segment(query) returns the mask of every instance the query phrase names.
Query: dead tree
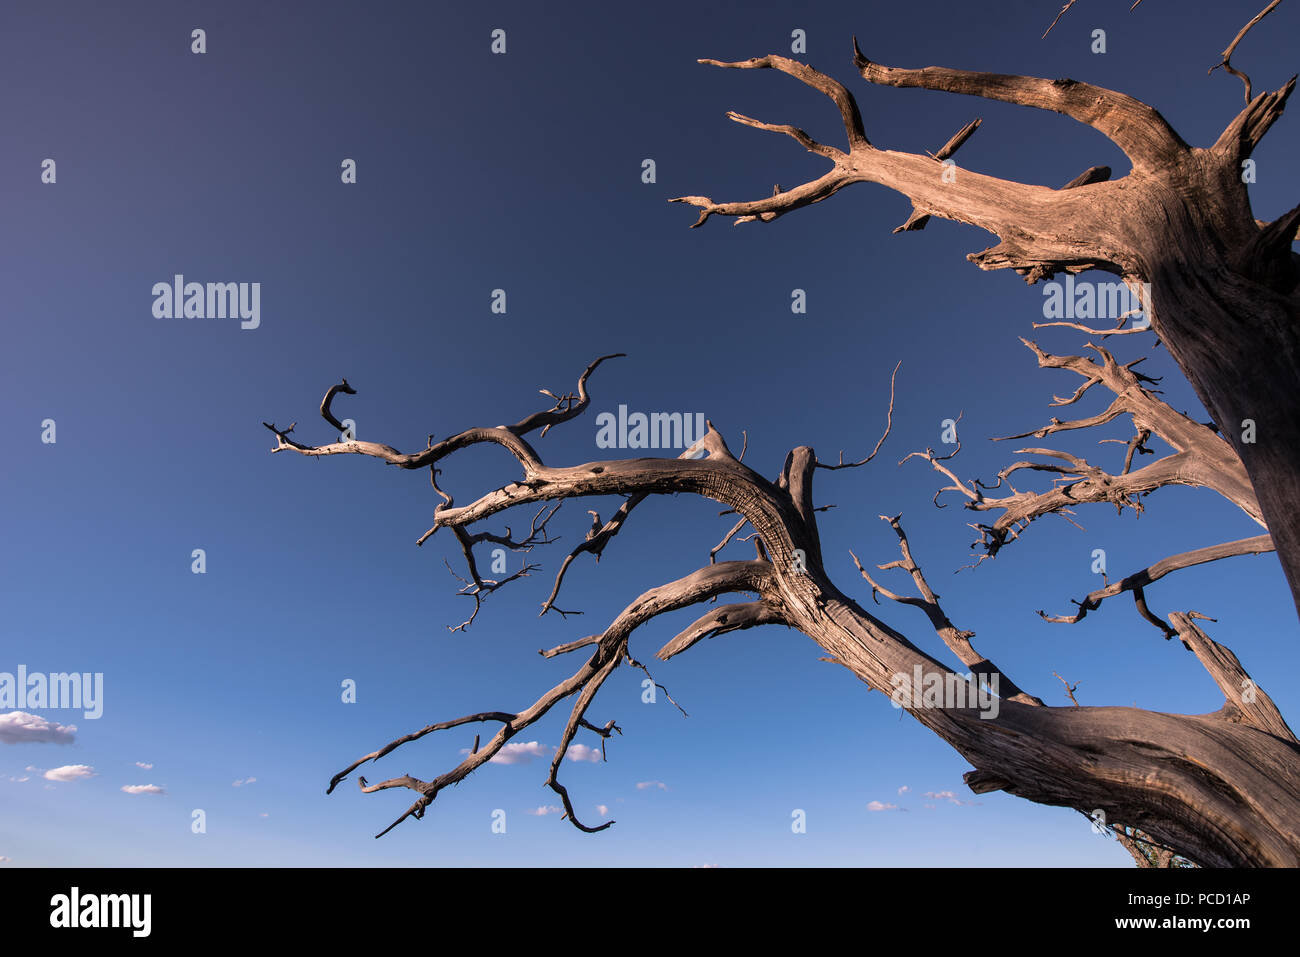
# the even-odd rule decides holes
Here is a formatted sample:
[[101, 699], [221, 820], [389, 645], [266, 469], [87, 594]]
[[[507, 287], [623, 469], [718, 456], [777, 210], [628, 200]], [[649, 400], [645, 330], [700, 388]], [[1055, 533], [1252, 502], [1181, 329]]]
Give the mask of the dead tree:
[[774, 69], [828, 96], [839, 110], [848, 142], [843, 149], [820, 143], [795, 126], [767, 123], [733, 112], [728, 117], [741, 124], [788, 135], [832, 166], [817, 179], [748, 202], [717, 202], [703, 195], [676, 198], [701, 209], [695, 227], [715, 216], [734, 217], [736, 223], [768, 223], [858, 183], [879, 183], [911, 199], [913, 213], [895, 232], [921, 230], [933, 216], [979, 226], [998, 237], [998, 244], [967, 257], [983, 270], [1013, 269], [1031, 284], [1058, 274], [1102, 270], [1151, 291], [1150, 322], [1213, 419], [1213, 428], [1232, 444], [1249, 477], [1297, 606], [1300, 611], [1300, 290], [1300, 258], [1290, 249], [1300, 225], [1300, 205], [1267, 224], [1254, 219], [1242, 167], [1281, 113], [1295, 86], [1295, 76], [1277, 90], [1253, 95], [1249, 78], [1228, 61], [1246, 33], [1281, 1], [1275, 0], [1237, 34], [1218, 64], [1245, 82], [1247, 104], [1210, 147], [1190, 147], [1154, 108], [1125, 94], [1083, 82], [934, 67], [911, 69], [886, 66], [869, 59], [853, 39], [853, 66], [871, 84], [963, 94], [1061, 113], [1102, 133], [1126, 155], [1132, 170], [1115, 180], [1106, 166], [1095, 166], [1058, 189], [1005, 180], [944, 164], [977, 128], [978, 120], [961, 130], [935, 155], [886, 150], [869, 141], [856, 99], [841, 82], [802, 63], [776, 54], [731, 63], [705, 58], [698, 62], [731, 69]]
[[[897, 594], [872, 581], [873, 592], [920, 608], [948, 651], [971, 670], [968, 680], [836, 588], [822, 557], [813, 487], [815, 472], [864, 467], [879, 451], [892, 426], [893, 388], [885, 431], [872, 453], [857, 461], [821, 461], [809, 446], [792, 449], [775, 479], [766, 479], [735, 455], [711, 422], [704, 437], [677, 458], [638, 458], [549, 467], [528, 438], [582, 415], [590, 404], [587, 380], [608, 355], [586, 367], [574, 392], [554, 397], [556, 403], [509, 426], [471, 428], [408, 454], [384, 444], [347, 439], [320, 446], [300, 444], [287, 429], [264, 423], [277, 437], [275, 449], [312, 457], [359, 453], [408, 470], [427, 469], [439, 501], [422, 543], [444, 528], [455, 540], [466, 560], [468, 587], [481, 596], [506, 582], [481, 578], [472, 552], [476, 543], [487, 541], [524, 552], [537, 543], [537, 518], [526, 538], [469, 529], [513, 507], [535, 509], [570, 498], [622, 495], [623, 507], [570, 552], [541, 611], [559, 610], [555, 603], [565, 573], [580, 555], [604, 550], [649, 496], [693, 494], [722, 504], [734, 523], [695, 572], [637, 595], [604, 630], [542, 652], [547, 658], [580, 651], [588, 657], [574, 672], [519, 711], [486, 711], [428, 725], [367, 754], [333, 777], [329, 792], [360, 766], [433, 732], [474, 724], [496, 725], [496, 732], [455, 767], [428, 780], [405, 774], [373, 784], [357, 779], [366, 793], [398, 788], [416, 792], [416, 799], [380, 836], [408, 817], [420, 818], [445, 787], [460, 782], [563, 700], [575, 698], [546, 780], [562, 801], [567, 819], [583, 831], [600, 831], [614, 823], [583, 824], [557, 774], [575, 735], [587, 731], [605, 741], [620, 731], [614, 719], [593, 722], [586, 717], [601, 686], [620, 665], [645, 668], [630, 651], [633, 634], [661, 615], [733, 594], [746, 598], [711, 608], [660, 648], [656, 657], [666, 661], [713, 637], [769, 624], [782, 624], [811, 638], [832, 662], [847, 668], [870, 687], [888, 692], [896, 675], [922, 674], [924, 682], [972, 687], [978, 682], [1001, 693], [1000, 711], [992, 721], [976, 707], [903, 703], [911, 715], [961, 753], [974, 766], [964, 779], [976, 793], [1002, 790], [1038, 803], [1103, 814], [1146, 859], [1183, 858], [1207, 866], [1300, 866], [1300, 745], [1267, 695], [1251, 681], [1235, 655], [1203, 633], [1188, 614], [1172, 613], [1169, 623], [1205, 665], [1227, 700], [1221, 711], [1204, 715], [1174, 715], [1120, 707], [1048, 707], [974, 649], [972, 632], [953, 625], [915, 560], [899, 517], [887, 518], [899, 538], [901, 558], [879, 567], [905, 569], [918, 590], [915, 596]], [[500, 446], [514, 458], [521, 476], [462, 506], [438, 484], [439, 463], [458, 450], [484, 444]], [[1142, 397], [1126, 392], [1118, 397], [1136, 421], [1175, 437], [1182, 426]], [[716, 557], [748, 526], [755, 553], [751, 559], [719, 561]], [[1190, 469], [1202, 484], [1218, 482], [1250, 512], [1242, 481]], [[1094, 375], [1109, 387], [1133, 372], [1104, 356]], [[1223, 440], [1212, 434], [1174, 454], [1213, 455]], [[320, 411], [338, 429], [330, 404], [338, 392], [352, 393], [346, 382], [327, 391]], [[944, 472], [946, 464], [929, 451], [920, 455]], [[1064, 366], [1092, 378], [1090, 371], [1061, 359]], [[1077, 482], [1099, 482], [1087, 471]]]

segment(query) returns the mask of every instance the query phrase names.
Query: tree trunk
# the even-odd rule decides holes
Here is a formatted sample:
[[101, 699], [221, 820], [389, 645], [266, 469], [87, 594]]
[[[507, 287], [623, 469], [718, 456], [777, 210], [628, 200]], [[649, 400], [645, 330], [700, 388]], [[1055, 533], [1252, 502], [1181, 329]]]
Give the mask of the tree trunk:
[[[1300, 866], [1300, 744], [1232, 720], [1232, 711], [1200, 716], [1183, 716], [1117, 707], [1046, 708], [1003, 699], [995, 720], [982, 719], [976, 709], [932, 708], [908, 709], [919, 721], [959, 751], [976, 768], [964, 777], [975, 793], [1001, 790], [1040, 804], [1104, 811], [1106, 821], [1136, 827], [1202, 866]], [[918, 664], [926, 674], [949, 672], [818, 576], [809, 575], [801, 594], [787, 596], [787, 608], [798, 628], [871, 687], [889, 694], [893, 674], [911, 674]]]
[[1152, 283], [1159, 334], [1224, 437], [1232, 444], [1247, 470], [1296, 605], [1300, 612], [1300, 313], [1294, 300], [1232, 271], [1223, 263], [1161, 264]]

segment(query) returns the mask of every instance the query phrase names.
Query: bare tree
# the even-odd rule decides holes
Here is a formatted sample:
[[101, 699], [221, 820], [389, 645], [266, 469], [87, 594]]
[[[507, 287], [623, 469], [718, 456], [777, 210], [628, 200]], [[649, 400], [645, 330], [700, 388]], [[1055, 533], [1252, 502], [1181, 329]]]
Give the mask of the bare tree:
[[[566, 818], [583, 831], [600, 831], [614, 822], [580, 822], [558, 773], [569, 746], [581, 731], [606, 741], [620, 730], [614, 719], [591, 721], [586, 717], [601, 686], [620, 665], [645, 668], [630, 652], [633, 633], [660, 615], [734, 594], [747, 598], [711, 608], [660, 648], [656, 657], [665, 661], [689, 650], [702, 640], [767, 624], [782, 624], [804, 633], [825, 651], [825, 660], [844, 666], [871, 688], [888, 692], [899, 675], [920, 675], [927, 686], [968, 689], [959, 704], [902, 699], [902, 706], [974, 765], [964, 778], [976, 793], [1003, 790], [1038, 803], [1075, 808], [1095, 819], [1099, 810], [1141, 864], [1188, 860], [1203, 865], [1300, 865], [1300, 745], [1267, 695], [1255, 685], [1233, 653], [1204, 634], [1189, 613], [1171, 612], [1168, 625], [1200, 659], [1227, 699], [1221, 711], [1205, 715], [1176, 715], [1116, 707], [1047, 707], [974, 648], [974, 632], [954, 626], [915, 559], [899, 516], [885, 517], [897, 535], [901, 556], [877, 567], [908, 572], [917, 594], [894, 593], [859, 566], [877, 595], [920, 608], [947, 650], [971, 670], [967, 676], [955, 673], [909, 638], [854, 602], [831, 581], [822, 558], [813, 488], [815, 473], [862, 467], [874, 459], [893, 426], [893, 383], [885, 430], [872, 453], [857, 461], [822, 462], [808, 446], [792, 449], [775, 479], [767, 480], [736, 456], [710, 421], [706, 435], [677, 458], [640, 458], [548, 467], [527, 437], [576, 418], [590, 405], [587, 380], [608, 355], [589, 364], [572, 392], [513, 425], [468, 429], [412, 453], [354, 438], [310, 447], [269, 422], [278, 450], [313, 457], [358, 453], [410, 470], [427, 469], [439, 503], [422, 543], [444, 528], [454, 537], [467, 563], [467, 586], [480, 596], [506, 583], [480, 577], [472, 548], [483, 541], [526, 552], [537, 542], [538, 518], [526, 538], [469, 529], [513, 507], [533, 509], [570, 498], [623, 495], [623, 505], [610, 520], [597, 524], [563, 562], [541, 614], [554, 609], [564, 574], [580, 554], [600, 554], [648, 496], [694, 494], [723, 504], [729, 528], [697, 571], [637, 595], [604, 630], [542, 652], [548, 658], [581, 651], [589, 656], [574, 672], [520, 710], [481, 712], [428, 725], [367, 754], [334, 776], [329, 791], [359, 767], [427, 734], [471, 724], [496, 725], [495, 733], [453, 768], [427, 781], [407, 774], [374, 783], [358, 778], [363, 792], [409, 789], [418, 797], [380, 836], [408, 817], [420, 818], [443, 789], [464, 779], [561, 701], [575, 697], [546, 781], [563, 802]], [[1181, 467], [1165, 466], [1141, 480], [1143, 489], [1191, 480], [1233, 498], [1249, 514], [1258, 511], [1243, 477], [1216, 473], [1206, 463], [1223, 460], [1225, 440], [1172, 411], [1148, 391], [1125, 388], [1116, 395], [1138, 428], [1180, 442]], [[500, 445], [516, 460], [521, 476], [459, 507], [439, 483], [440, 463], [457, 450], [484, 444]], [[965, 484], [931, 451], [917, 454], [949, 477], [975, 510], [1000, 510], [1028, 521], [1064, 506], [1049, 492], [1039, 499], [986, 500], [980, 483]], [[1059, 467], [1082, 500], [1123, 506], [1139, 487], [1123, 484], [1109, 496], [1097, 491], [1109, 478], [1080, 460]], [[1137, 374], [1099, 349], [1102, 365], [1075, 356], [1060, 360], [1037, 351], [1041, 364], [1060, 365], [1114, 389]], [[974, 705], [981, 687], [1002, 697], [995, 720]], [[1010, 540], [1011, 522], [982, 527], [987, 547]], [[754, 557], [719, 561], [718, 553], [745, 540], [753, 544]], [[330, 405], [337, 392], [353, 393], [345, 383], [327, 391], [320, 411], [338, 429]], [[1128, 443], [1123, 478], [1130, 462], [1141, 441]], [[1082, 423], [1054, 423], [1047, 431], [1083, 427]], [[1164, 573], [1148, 570], [1142, 585]]]
[[[333, 777], [330, 791], [362, 765], [434, 732], [473, 724], [496, 726], [457, 766], [426, 781], [406, 774], [372, 784], [358, 777], [363, 792], [408, 789], [418, 797], [380, 836], [408, 817], [420, 818], [445, 787], [460, 782], [561, 701], [574, 698], [547, 780], [574, 826], [589, 832], [611, 826], [580, 822], [557, 772], [576, 735], [589, 732], [605, 744], [621, 728], [587, 718], [597, 692], [619, 665], [646, 669], [631, 653], [632, 634], [661, 615], [703, 603], [713, 606], [656, 652], [665, 662], [708, 638], [772, 623], [800, 631], [872, 689], [888, 692], [900, 675], [918, 675], [925, 686], [968, 689], [960, 703], [894, 699], [971, 762], [965, 781], [976, 794], [1001, 790], [1040, 804], [1073, 808], [1108, 827], [1140, 866], [1300, 866], [1300, 742], [1233, 652], [1204, 633], [1193, 610], [1152, 611], [1148, 589], [1184, 567], [1275, 550], [1300, 606], [1300, 400], [1294, 382], [1300, 350], [1300, 272], [1290, 246], [1300, 220], [1300, 206], [1270, 224], [1254, 220], [1240, 168], [1282, 110], [1295, 82], [1260, 96], [1229, 59], [1249, 29], [1278, 5], [1276, 0], [1238, 33], [1217, 64], [1245, 82], [1247, 105], [1210, 148], [1189, 147], [1153, 108], [1125, 95], [1083, 83], [935, 68], [902, 70], [873, 63], [854, 45], [854, 65], [869, 83], [969, 94], [1063, 113], [1104, 133], [1128, 156], [1133, 169], [1118, 181], [1098, 165], [1056, 190], [955, 170], [949, 160], [981, 125], [975, 119], [930, 156], [882, 150], [868, 142], [856, 101], [841, 83], [803, 64], [777, 55], [714, 66], [779, 70], [828, 95], [839, 108], [848, 148], [825, 147], [797, 128], [729, 114], [740, 123], [789, 135], [833, 165], [820, 179], [751, 202], [719, 203], [701, 195], [678, 198], [701, 209], [697, 226], [716, 215], [767, 223], [861, 181], [880, 183], [909, 196], [914, 211], [896, 231], [922, 230], [933, 216], [980, 225], [1001, 242], [968, 258], [984, 269], [1012, 268], [1031, 282], [1096, 268], [1151, 287], [1150, 326], [1187, 376], [1214, 422], [1200, 423], [1161, 400], [1156, 380], [1091, 341], [1088, 355], [1055, 356], [1022, 339], [1041, 368], [1071, 372], [1083, 381], [1052, 406], [1072, 406], [1098, 386], [1114, 396], [1099, 414], [1049, 423], [1007, 439], [1057, 440], [1128, 417], [1132, 430], [1109, 468], [1062, 448], [1027, 447], [989, 483], [959, 477], [952, 452], [916, 451], [902, 458], [927, 464], [946, 481], [935, 495], [977, 514], [974, 564], [993, 557], [1049, 514], [1071, 521], [1079, 508], [1099, 505], [1141, 512], [1148, 496], [1171, 484], [1208, 488], [1236, 505], [1263, 533], [1160, 558], [1074, 601], [1073, 613], [1039, 613], [1048, 623], [1077, 624], [1108, 599], [1128, 594], [1142, 617], [1196, 656], [1226, 700], [1214, 714], [1182, 715], [1083, 704], [1062, 676], [1068, 706], [1048, 707], [975, 649], [973, 632], [953, 624], [914, 556], [900, 516], [882, 516], [898, 538], [899, 556], [869, 569], [851, 556], [873, 597], [919, 608], [948, 653], [970, 670], [964, 677], [837, 589], [823, 561], [813, 489], [814, 473], [863, 467], [874, 459], [893, 428], [893, 382], [885, 430], [872, 452], [858, 461], [822, 461], [810, 447], [793, 449], [772, 481], [751, 469], [714, 428], [680, 456], [547, 466], [528, 437], [579, 417], [589, 406], [588, 379], [608, 355], [587, 366], [573, 392], [547, 395], [555, 404], [510, 426], [469, 429], [412, 453], [352, 438], [310, 447], [269, 422], [279, 450], [313, 457], [359, 453], [410, 470], [427, 469], [439, 504], [420, 545], [445, 528], [466, 562], [460, 593], [474, 598], [474, 612], [452, 630], [470, 627], [488, 594], [539, 569], [531, 563], [497, 580], [482, 577], [473, 550], [483, 542], [525, 553], [553, 541], [547, 528], [563, 499], [622, 495], [623, 503], [607, 521], [595, 511], [585, 538], [564, 557], [540, 613], [570, 614], [557, 603], [567, 570], [585, 554], [599, 558], [647, 497], [689, 493], [722, 503], [728, 528], [696, 572], [641, 593], [602, 631], [541, 652], [547, 659], [579, 651], [588, 657], [574, 672], [519, 711], [487, 711], [430, 724], [363, 756]], [[457, 450], [484, 443], [504, 447], [520, 467], [521, 476], [460, 507], [439, 483], [440, 463]], [[515, 506], [530, 510], [527, 534], [470, 530]], [[1061, 322], [1099, 339], [1143, 331], [1121, 322], [1111, 330]], [[320, 413], [337, 430], [331, 401], [354, 390], [345, 381], [326, 392]], [[974, 706], [980, 691], [1001, 695], [996, 719]], [[720, 552], [748, 541], [754, 557], [719, 561]], [[1017, 488], [1026, 475], [1050, 478], [1045, 489]], [[885, 582], [890, 571], [906, 573], [911, 590]], [[1144, 466], [1157, 441], [1170, 449]]]
[[1150, 288], [1149, 321], [1214, 420], [1210, 428], [1227, 439], [1244, 465], [1297, 606], [1300, 611], [1300, 334], [1300, 258], [1290, 249], [1300, 225], [1300, 205], [1267, 224], [1253, 218], [1243, 165], [1282, 112], [1295, 86], [1295, 76], [1277, 90], [1254, 95], [1250, 79], [1229, 61], [1248, 31], [1281, 3], [1275, 0], [1240, 30], [1216, 64], [1244, 81], [1247, 103], [1210, 147], [1190, 147], [1153, 107], [1124, 94], [1087, 83], [935, 67], [912, 69], [885, 66], [866, 57], [853, 40], [853, 66], [869, 84], [957, 93], [1061, 113], [1098, 131], [1122, 150], [1132, 167], [1127, 175], [1112, 180], [1110, 168], [1095, 165], [1057, 190], [956, 169], [950, 157], [976, 129], [978, 120], [961, 130], [935, 155], [881, 149], [868, 139], [856, 99], [841, 82], [802, 63], [776, 54], [736, 62], [702, 59], [700, 63], [731, 69], [773, 69], [789, 75], [830, 97], [839, 111], [848, 141], [844, 149], [819, 143], [796, 126], [766, 123], [734, 112], [728, 114], [736, 123], [788, 135], [832, 166], [818, 179], [749, 202], [716, 202], [702, 195], [676, 198], [701, 209], [696, 227], [716, 216], [734, 217], [736, 223], [769, 223], [788, 213], [819, 202], [856, 183], [878, 183], [909, 197], [914, 212], [895, 232], [919, 230], [934, 216], [979, 226], [1000, 238], [996, 245], [967, 257], [983, 270], [1013, 269], [1030, 283], [1094, 269], [1118, 275], [1135, 288]]

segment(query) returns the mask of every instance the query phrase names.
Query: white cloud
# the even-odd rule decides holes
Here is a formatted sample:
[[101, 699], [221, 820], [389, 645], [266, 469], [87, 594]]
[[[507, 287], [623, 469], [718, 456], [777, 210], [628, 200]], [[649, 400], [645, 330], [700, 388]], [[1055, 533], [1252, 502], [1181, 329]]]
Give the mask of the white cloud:
[[644, 781], [642, 782], [637, 782], [635, 787], [639, 790], [656, 789], [667, 791], [667, 785], [660, 781]]
[[29, 775], [25, 775], [21, 777], [9, 776], [8, 779], [9, 781], [17, 783], [24, 783], [30, 780]]
[[[529, 763], [535, 758], [545, 758], [553, 754], [556, 748], [536, 741], [509, 743], [503, 746], [498, 753], [489, 759], [489, 763], [512, 765]], [[598, 762], [602, 760], [602, 751], [580, 743], [570, 744], [565, 757], [572, 761]], [[469, 748], [461, 748], [460, 754], [470, 754]]]
[[891, 803], [884, 803], [873, 800], [866, 805], [868, 811], [876, 812], [894, 810], [898, 810], [898, 806]]
[[12, 860], [7, 856], [0, 856], [0, 863], [6, 863]]
[[905, 785], [898, 788], [897, 793], [900, 795], [910, 791], [910, 786]]
[[598, 762], [602, 760], [602, 752], [598, 749], [589, 747], [580, 743], [574, 743], [568, 749], [566, 755], [567, 760], [582, 762], [580, 761]]
[[85, 765], [68, 765], [46, 771], [43, 776], [46, 780], [62, 782], [70, 782], [96, 775], [92, 767]]
[[152, 763], [139, 762], [135, 762], [135, 766], [145, 770], [152, 770], [154, 766]]
[[609, 812], [609, 808], [605, 805], [601, 804], [596, 806], [597, 812], [602, 816], [606, 816]]
[[133, 795], [147, 794], [160, 795], [166, 794], [166, 792], [162, 787], [150, 784], [144, 785], [129, 785], [121, 787], [121, 791]]
[[501, 750], [489, 760], [489, 763], [508, 764], [524, 764], [529, 763], [536, 757], [545, 757], [551, 749], [536, 741], [522, 743], [509, 743], [503, 746]]
[[526, 810], [524, 813], [535, 816], [545, 816], [551, 814], [562, 814], [564, 809], [554, 806], [540, 806], [533, 810]]
[[255, 783], [258, 780], [254, 777], [250, 777], [245, 779], [238, 779], [233, 782], [231, 786], [238, 787], [243, 786], [243, 785]]
[[263, 818], [268, 818], [269, 814], [265, 812], [263, 812], [258, 815]]
[[14, 711], [0, 714], [0, 743], [10, 744], [29, 743], [50, 743], [67, 744], [73, 741], [77, 729], [75, 725], [62, 725], [23, 711]]

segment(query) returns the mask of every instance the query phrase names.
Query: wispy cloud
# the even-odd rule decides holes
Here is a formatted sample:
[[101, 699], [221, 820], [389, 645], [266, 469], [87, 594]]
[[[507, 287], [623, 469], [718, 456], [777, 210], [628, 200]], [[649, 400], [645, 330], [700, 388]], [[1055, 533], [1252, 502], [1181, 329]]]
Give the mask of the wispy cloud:
[[0, 856], [0, 863], [6, 863], [12, 860], [7, 856]]
[[658, 781], [643, 781], [641, 782], [637, 782], [635, 786], [639, 790], [657, 789], [666, 791], [668, 789], [665, 783]]
[[609, 812], [608, 806], [601, 804], [596, 806], [598, 813], [603, 816], [607, 815]]
[[258, 780], [254, 777], [249, 777], [244, 779], [238, 779], [232, 782], [232, 786], [239, 787], [254, 783]]
[[0, 714], [0, 743], [10, 744], [31, 743], [47, 743], [68, 744], [73, 742], [77, 728], [73, 725], [62, 725], [23, 711], [14, 711]]
[[43, 776], [47, 780], [67, 783], [96, 775], [93, 768], [86, 765], [68, 765], [46, 771]]
[[139, 762], [135, 762], [135, 766], [145, 770], [152, 770], [154, 766], [152, 763]]
[[867, 810], [873, 812], [899, 810], [898, 805], [891, 803], [884, 803], [874, 800], [867, 804]]
[[949, 790], [935, 792], [925, 792], [925, 797], [935, 800], [945, 800], [957, 806], [972, 806], [977, 805], [981, 802], [975, 801], [967, 801], [959, 799], [953, 791]]
[[901, 795], [910, 791], [910, 786], [904, 785], [899, 787], [897, 791], [898, 794]]
[[127, 785], [122, 787], [121, 791], [133, 795], [149, 794], [154, 795], [162, 795], [167, 793], [161, 786], [150, 784], [144, 785]]
[[564, 809], [554, 806], [540, 806], [535, 809], [526, 810], [524, 813], [535, 816], [545, 816], [551, 814], [562, 814]]

